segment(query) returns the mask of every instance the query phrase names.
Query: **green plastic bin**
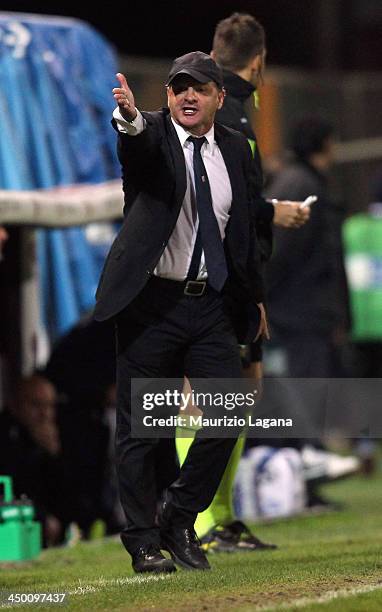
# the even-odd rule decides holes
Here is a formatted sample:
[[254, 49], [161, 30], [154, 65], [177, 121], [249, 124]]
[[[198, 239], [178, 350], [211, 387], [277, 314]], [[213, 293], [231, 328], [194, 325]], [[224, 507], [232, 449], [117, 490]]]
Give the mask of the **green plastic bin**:
[[[0, 476], [0, 558], [0, 562], [21, 561], [32, 559], [38, 556], [41, 551], [41, 526], [39, 522], [34, 521], [34, 509], [32, 504], [28, 499], [14, 500], [13, 497], [12, 478], [8, 476]], [[3, 496], [1, 494], [3, 488]]]

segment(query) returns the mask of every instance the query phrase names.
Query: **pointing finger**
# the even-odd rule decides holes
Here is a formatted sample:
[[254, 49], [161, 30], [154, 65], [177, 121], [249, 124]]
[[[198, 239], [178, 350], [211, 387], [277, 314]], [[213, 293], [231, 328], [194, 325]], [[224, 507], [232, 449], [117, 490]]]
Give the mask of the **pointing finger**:
[[126, 78], [125, 77], [122, 73], [117, 73], [116, 76], [122, 88], [127, 90], [129, 89]]

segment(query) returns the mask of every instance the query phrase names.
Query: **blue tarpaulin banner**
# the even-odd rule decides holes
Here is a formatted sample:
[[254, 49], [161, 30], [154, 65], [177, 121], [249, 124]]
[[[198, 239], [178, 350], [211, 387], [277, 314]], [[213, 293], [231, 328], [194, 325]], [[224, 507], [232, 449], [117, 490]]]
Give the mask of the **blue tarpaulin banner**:
[[[86, 23], [76, 19], [0, 12], [0, 128], [2, 136], [0, 140], [0, 188], [27, 190], [79, 183], [98, 183], [118, 177], [120, 173], [115, 153], [115, 136], [109, 123], [114, 105], [111, 89], [115, 86], [116, 59], [113, 48], [102, 36]], [[38, 230], [38, 255], [42, 312], [42, 320], [52, 341], [74, 325], [82, 313], [93, 306], [95, 291], [103, 259], [111, 241], [92, 244], [86, 227], [66, 229]]]

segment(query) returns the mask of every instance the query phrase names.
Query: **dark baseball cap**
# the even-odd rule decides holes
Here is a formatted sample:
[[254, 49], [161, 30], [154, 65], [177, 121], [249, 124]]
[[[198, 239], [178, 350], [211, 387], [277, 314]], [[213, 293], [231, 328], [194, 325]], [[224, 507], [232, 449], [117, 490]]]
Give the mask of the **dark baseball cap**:
[[211, 56], [200, 51], [195, 51], [184, 55], [175, 59], [170, 70], [166, 84], [169, 85], [176, 76], [180, 74], [188, 74], [200, 83], [206, 83], [210, 81], [214, 81], [220, 89], [223, 87], [223, 76], [221, 70]]

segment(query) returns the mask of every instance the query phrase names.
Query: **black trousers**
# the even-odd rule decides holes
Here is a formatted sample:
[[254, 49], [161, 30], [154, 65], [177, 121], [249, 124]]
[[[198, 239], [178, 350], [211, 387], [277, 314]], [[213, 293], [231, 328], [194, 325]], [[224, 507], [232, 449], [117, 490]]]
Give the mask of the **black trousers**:
[[182, 468], [178, 464], [175, 447], [175, 437], [168, 439], [138, 439], [130, 436], [131, 378], [173, 378], [185, 375], [190, 378], [240, 378], [242, 374], [237, 340], [230, 322], [223, 309], [222, 296], [209, 287], [203, 296], [188, 296], [183, 293], [183, 284], [153, 277], [138, 296], [116, 319], [117, 346], [117, 411], [116, 456], [121, 502], [128, 522], [121, 538], [130, 554], [143, 544], [150, 543], [160, 544], [159, 531], [155, 521], [158, 498], [165, 488], [173, 509], [172, 523], [180, 528], [193, 526], [197, 514], [210, 505], [236, 442], [235, 438], [207, 438], [197, 433]]

